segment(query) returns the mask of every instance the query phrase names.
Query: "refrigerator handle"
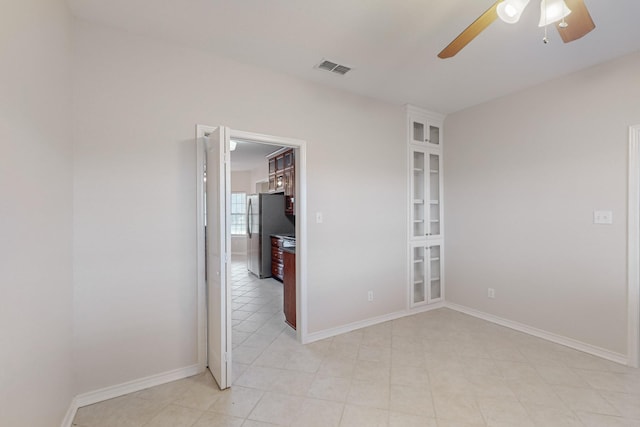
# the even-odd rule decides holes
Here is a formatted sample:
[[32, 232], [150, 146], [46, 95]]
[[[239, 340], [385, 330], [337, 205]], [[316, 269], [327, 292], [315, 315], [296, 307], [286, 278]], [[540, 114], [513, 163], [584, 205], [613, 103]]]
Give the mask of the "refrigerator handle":
[[247, 233], [249, 238], [253, 237], [252, 236], [251, 228], [252, 210], [252, 201], [250, 198], [248, 202], [247, 215]]

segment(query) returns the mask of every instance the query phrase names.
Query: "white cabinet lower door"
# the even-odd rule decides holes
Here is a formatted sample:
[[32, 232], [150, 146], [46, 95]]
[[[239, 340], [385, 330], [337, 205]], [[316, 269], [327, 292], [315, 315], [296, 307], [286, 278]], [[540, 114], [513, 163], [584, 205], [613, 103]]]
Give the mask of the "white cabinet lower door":
[[436, 302], [441, 300], [443, 296], [443, 281], [441, 276], [442, 254], [442, 244], [430, 243], [428, 245], [420, 244], [413, 244], [411, 247], [411, 262], [412, 266], [411, 275], [410, 303], [411, 307]]

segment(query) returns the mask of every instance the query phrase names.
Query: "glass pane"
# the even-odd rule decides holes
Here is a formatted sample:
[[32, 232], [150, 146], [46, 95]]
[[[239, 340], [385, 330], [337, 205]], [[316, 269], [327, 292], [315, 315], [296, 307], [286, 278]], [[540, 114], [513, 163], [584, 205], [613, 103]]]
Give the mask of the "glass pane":
[[414, 304], [420, 303], [425, 301], [424, 283], [415, 283], [414, 286], [414, 301], [413, 299]]
[[425, 141], [425, 133], [424, 124], [416, 121], [413, 121], [413, 139], [414, 141], [423, 142]]
[[429, 154], [429, 161], [430, 176], [429, 185], [429, 231], [430, 235], [440, 235], [440, 198], [439, 187], [440, 181], [439, 166], [439, 155]]
[[429, 208], [430, 210], [430, 231], [431, 235], [440, 235], [440, 207], [437, 201], [432, 201]]
[[425, 196], [424, 182], [425, 166], [425, 154], [416, 150], [413, 154], [414, 190], [414, 199], [420, 200], [424, 200]]
[[441, 291], [440, 280], [436, 280], [438, 281], [432, 281], [430, 285], [430, 289], [431, 295], [430, 294], [431, 299], [436, 299], [441, 298]]
[[423, 237], [425, 234], [424, 208], [423, 203], [416, 202], [413, 206], [413, 237]]
[[413, 259], [412, 281], [413, 285], [412, 300], [414, 304], [426, 301], [426, 295], [425, 258], [425, 251], [424, 247], [415, 247], [413, 250]]
[[246, 193], [242, 192], [236, 192], [231, 194], [231, 221], [230, 228], [231, 234], [246, 234]]
[[429, 142], [433, 144], [439, 145], [439, 127], [438, 127], [431, 125], [429, 127]]
[[440, 256], [441, 254], [441, 250], [440, 246], [433, 246], [429, 248], [429, 283], [430, 299], [436, 299], [441, 298], [441, 277], [440, 279], [441, 271], [441, 260]]

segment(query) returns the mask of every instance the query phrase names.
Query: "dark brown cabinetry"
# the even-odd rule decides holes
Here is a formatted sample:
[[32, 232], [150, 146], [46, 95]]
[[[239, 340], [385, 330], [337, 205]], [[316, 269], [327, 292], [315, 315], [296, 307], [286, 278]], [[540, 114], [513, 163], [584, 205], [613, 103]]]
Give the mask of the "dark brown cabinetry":
[[271, 254], [272, 258], [271, 271], [272, 277], [283, 282], [283, 309], [285, 317], [285, 322], [294, 329], [296, 328], [296, 272], [295, 249], [285, 245], [285, 238], [290, 245], [292, 239], [285, 237], [271, 236]]
[[283, 251], [284, 265], [284, 278], [283, 282], [284, 290], [283, 309], [285, 317], [285, 322], [294, 329], [296, 329], [296, 270], [295, 253], [287, 250]]
[[283, 192], [285, 196], [285, 213], [288, 215], [295, 215], [295, 153], [294, 149], [286, 149], [283, 151], [279, 151], [268, 157], [269, 167], [269, 192]]
[[284, 265], [283, 252], [282, 248], [283, 242], [281, 238], [271, 236], [271, 273], [273, 277], [283, 282], [284, 274]]

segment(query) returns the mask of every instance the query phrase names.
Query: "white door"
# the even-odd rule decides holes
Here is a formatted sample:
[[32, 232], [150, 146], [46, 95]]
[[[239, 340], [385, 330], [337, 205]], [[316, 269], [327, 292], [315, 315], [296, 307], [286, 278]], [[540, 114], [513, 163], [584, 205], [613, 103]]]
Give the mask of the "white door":
[[229, 287], [229, 270], [230, 236], [227, 229], [230, 201], [230, 174], [228, 166], [229, 162], [229, 129], [224, 127], [217, 127], [206, 139], [206, 162], [207, 166], [206, 193], [206, 258], [208, 331], [207, 335], [208, 367], [221, 389], [230, 387], [231, 351], [231, 293]]

